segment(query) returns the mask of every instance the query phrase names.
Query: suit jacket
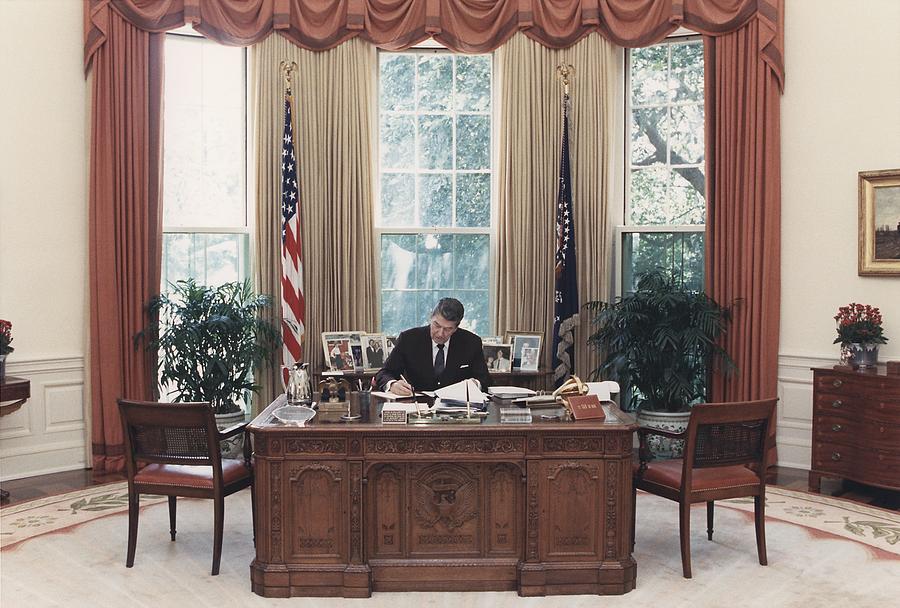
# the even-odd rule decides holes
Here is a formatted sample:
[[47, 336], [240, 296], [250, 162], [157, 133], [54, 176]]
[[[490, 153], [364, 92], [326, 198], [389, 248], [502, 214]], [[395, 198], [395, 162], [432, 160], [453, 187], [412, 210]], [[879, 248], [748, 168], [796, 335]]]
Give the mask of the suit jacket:
[[415, 390], [432, 390], [458, 382], [468, 378], [474, 378], [480, 381], [483, 391], [490, 385], [490, 378], [484, 358], [481, 337], [460, 328], [451, 335], [443, 373], [438, 378], [434, 373], [432, 354], [432, 345], [429, 326], [408, 329], [400, 334], [393, 350], [376, 376], [376, 384], [380, 390], [386, 390], [386, 383], [400, 378], [401, 374], [410, 382]]

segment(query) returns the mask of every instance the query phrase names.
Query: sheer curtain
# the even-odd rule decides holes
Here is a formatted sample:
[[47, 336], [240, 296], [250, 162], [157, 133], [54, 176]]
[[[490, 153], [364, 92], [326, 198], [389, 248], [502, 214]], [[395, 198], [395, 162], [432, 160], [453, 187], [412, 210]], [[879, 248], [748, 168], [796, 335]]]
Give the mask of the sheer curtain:
[[[292, 88], [295, 143], [299, 174], [300, 201], [299, 206], [303, 252], [306, 313], [303, 359], [314, 369], [323, 369], [324, 359], [320, 338], [322, 331], [347, 330], [375, 331], [377, 321], [376, 274], [374, 234], [374, 154], [376, 50], [373, 46], [356, 38], [328, 51], [314, 52], [301, 49], [280, 36], [272, 36], [251, 48], [253, 70], [252, 95], [256, 165], [255, 280], [259, 291], [273, 295], [272, 320], [280, 320], [281, 237], [280, 176], [285, 81], [279, 66], [282, 61], [297, 62]], [[267, 405], [282, 386], [273, 372], [262, 378], [265, 389], [260, 394], [257, 405]]]
[[[497, 298], [496, 325], [499, 334], [511, 330], [542, 332], [544, 336], [541, 367], [549, 367], [552, 338], [554, 289], [555, 205], [557, 197], [562, 128], [562, 86], [555, 69], [562, 63], [572, 64], [575, 72], [570, 85], [570, 155], [580, 303], [609, 297], [610, 226], [608, 217], [613, 137], [612, 129], [615, 88], [615, 48], [598, 34], [591, 34], [568, 49], [549, 49], [519, 33], [497, 51], [500, 99], [497, 255], [494, 260]], [[576, 333], [575, 374], [584, 377], [597, 365], [598, 358], [585, 344], [590, 331], [589, 315], [582, 313]]]

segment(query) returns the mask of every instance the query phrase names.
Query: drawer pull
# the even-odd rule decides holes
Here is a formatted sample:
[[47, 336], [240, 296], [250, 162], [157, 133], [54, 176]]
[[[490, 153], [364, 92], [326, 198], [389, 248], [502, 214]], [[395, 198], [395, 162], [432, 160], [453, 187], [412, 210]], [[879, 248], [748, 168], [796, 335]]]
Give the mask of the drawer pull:
[[840, 408], [842, 405], [842, 401], [840, 400], [834, 400], [831, 404], [832, 407], [835, 408]]
[[835, 424], [832, 426], [832, 430], [836, 432], [838, 432], [842, 430], [843, 426], [839, 424]]
[[841, 457], [840, 453], [837, 452], [833, 452], [831, 456], [831, 458], [833, 461], [837, 461], [841, 460]]
[[837, 379], [833, 380], [833, 386], [837, 388], [838, 387], [842, 386], [843, 383], [841, 379]]

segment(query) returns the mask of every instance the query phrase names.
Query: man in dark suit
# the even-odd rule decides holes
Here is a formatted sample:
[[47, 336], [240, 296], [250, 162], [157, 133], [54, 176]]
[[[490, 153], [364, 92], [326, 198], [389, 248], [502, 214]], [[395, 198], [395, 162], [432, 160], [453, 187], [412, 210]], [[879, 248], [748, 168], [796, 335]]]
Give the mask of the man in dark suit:
[[395, 347], [376, 376], [376, 383], [379, 389], [392, 392], [401, 396], [411, 396], [414, 390], [433, 390], [470, 378], [478, 379], [483, 391], [489, 386], [490, 380], [483, 354], [481, 337], [458, 327], [464, 315], [464, 307], [459, 300], [452, 298], [442, 298], [432, 312], [429, 325], [406, 330], [399, 335]]

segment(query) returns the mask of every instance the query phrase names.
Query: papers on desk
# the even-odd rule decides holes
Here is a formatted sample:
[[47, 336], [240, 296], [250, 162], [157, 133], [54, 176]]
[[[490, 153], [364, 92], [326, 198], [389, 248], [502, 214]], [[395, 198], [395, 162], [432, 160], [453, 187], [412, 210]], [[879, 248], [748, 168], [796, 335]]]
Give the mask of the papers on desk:
[[467, 379], [457, 383], [435, 390], [435, 397], [438, 398], [446, 405], [464, 405], [468, 402], [474, 405], [482, 406], [486, 399], [474, 379]]

